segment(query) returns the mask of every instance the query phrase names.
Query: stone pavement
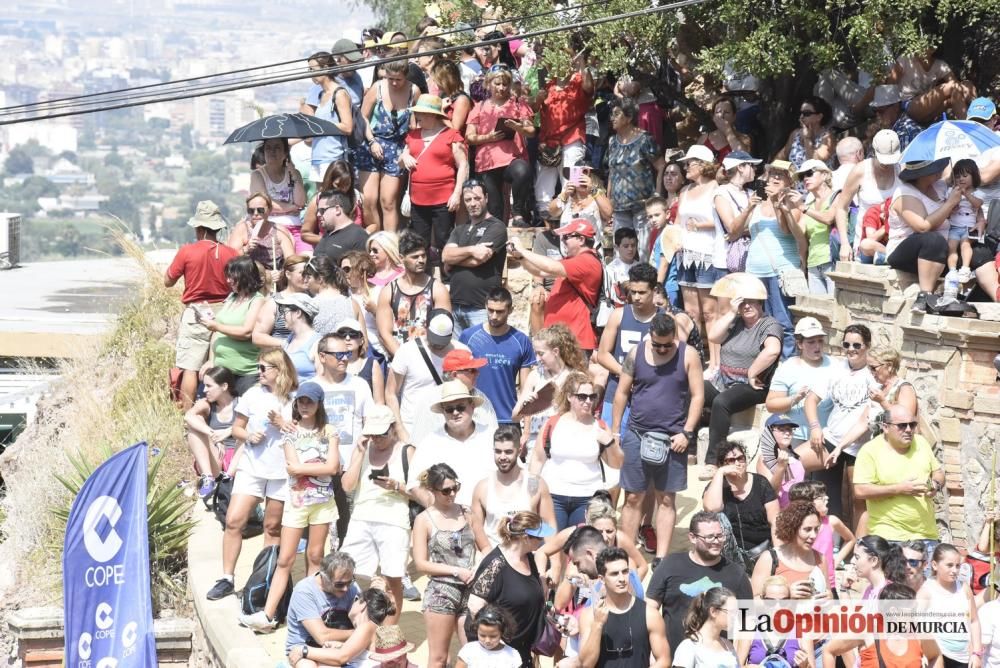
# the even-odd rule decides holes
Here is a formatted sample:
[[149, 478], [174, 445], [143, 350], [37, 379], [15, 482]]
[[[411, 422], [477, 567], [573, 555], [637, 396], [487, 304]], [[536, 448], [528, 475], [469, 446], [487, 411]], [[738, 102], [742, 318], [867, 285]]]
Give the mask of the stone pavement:
[[[267, 635], [255, 635], [238, 625], [237, 618], [239, 605], [236, 597], [229, 597], [221, 601], [209, 602], [204, 599], [205, 593], [221, 574], [221, 553], [222, 531], [214, 516], [199, 503], [193, 514], [198, 522], [189, 547], [189, 578], [196, 609], [203, 625], [206, 636], [225, 666], [238, 666], [242, 668], [274, 668], [284, 661], [285, 628], [281, 627], [274, 633]], [[671, 542], [671, 552], [687, 549], [688, 545], [686, 528], [692, 515], [700, 506], [700, 495], [706, 483], [696, 479], [702, 467], [690, 465], [688, 489], [677, 496], [677, 526]], [[424, 625], [419, 602], [405, 601], [399, 622], [408, 640], [417, 646], [410, 659], [419, 666], [425, 666], [427, 661], [427, 648]], [[246, 581], [255, 556], [263, 546], [262, 537], [245, 540], [236, 571], [236, 583], [238, 588]], [[293, 571], [293, 580], [297, 582], [304, 574], [304, 555], [297, 559]], [[426, 582], [426, 577], [415, 580], [416, 587], [423, 592]], [[453, 642], [452, 655], [458, 653], [457, 639]], [[543, 661], [543, 665], [551, 665], [549, 661]]]

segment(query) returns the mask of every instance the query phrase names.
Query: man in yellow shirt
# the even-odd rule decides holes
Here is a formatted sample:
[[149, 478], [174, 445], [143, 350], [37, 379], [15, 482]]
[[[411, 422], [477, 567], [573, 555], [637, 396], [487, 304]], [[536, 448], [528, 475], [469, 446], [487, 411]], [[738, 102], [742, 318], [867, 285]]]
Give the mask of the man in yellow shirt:
[[855, 497], [866, 501], [869, 516], [867, 533], [877, 535], [893, 542], [921, 539], [929, 551], [938, 543], [938, 532], [936, 526], [932, 497], [944, 484], [944, 473], [927, 441], [915, 433], [918, 423], [916, 417], [903, 407], [894, 404], [887, 413], [884, 433], [864, 445], [858, 454], [853, 477]]

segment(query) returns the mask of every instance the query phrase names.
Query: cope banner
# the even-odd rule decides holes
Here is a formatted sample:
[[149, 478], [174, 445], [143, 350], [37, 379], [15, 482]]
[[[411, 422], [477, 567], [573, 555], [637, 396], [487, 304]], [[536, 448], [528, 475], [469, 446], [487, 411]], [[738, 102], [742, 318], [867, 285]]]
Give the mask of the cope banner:
[[108, 668], [147, 667], [157, 665], [153, 627], [149, 573], [150, 569], [147, 527], [147, 444], [142, 442], [114, 455], [96, 469], [83, 485], [73, 504], [69, 517], [64, 544], [63, 567], [65, 646], [65, 667], [70, 668]]

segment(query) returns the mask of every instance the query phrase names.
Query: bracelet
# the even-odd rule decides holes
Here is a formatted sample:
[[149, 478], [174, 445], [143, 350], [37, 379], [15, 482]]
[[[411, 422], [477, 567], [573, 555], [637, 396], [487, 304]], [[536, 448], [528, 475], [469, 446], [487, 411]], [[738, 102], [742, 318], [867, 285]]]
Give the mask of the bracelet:
[[813, 421], [809, 423], [810, 428], [821, 428], [821, 424], [817, 421]]

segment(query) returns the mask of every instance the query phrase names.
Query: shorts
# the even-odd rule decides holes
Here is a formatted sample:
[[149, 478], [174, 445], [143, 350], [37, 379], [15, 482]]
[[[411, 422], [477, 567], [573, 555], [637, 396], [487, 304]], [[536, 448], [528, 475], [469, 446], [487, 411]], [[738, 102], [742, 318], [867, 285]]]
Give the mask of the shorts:
[[175, 349], [175, 366], [183, 370], [198, 371], [201, 367], [208, 358], [210, 346], [211, 332], [197, 321], [195, 309], [189, 304], [182, 313]]
[[408, 529], [386, 523], [365, 521], [352, 517], [346, 535], [339, 549], [351, 555], [355, 562], [357, 574], [372, 578], [378, 570], [385, 577], [399, 578], [405, 576], [410, 534]]
[[877, 265], [887, 265], [886, 254], [883, 252], [876, 252], [875, 256], [870, 256], [858, 250], [857, 257], [858, 261], [862, 264]]
[[403, 149], [402, 139], [398, 144], [393, 138], [375, 137], [376, 141], [381, 145], [383, 152], [383, 160], [378, 161], [373, 157], [367, 144], [360, 146], [353, 150], [355, 166], [359, 172], [380, 173], [387, 176], [400, 178], [403, 174], [403, 170], [398, 163], [398, 159]]
[[290, 503], [285, 503], [282, 518], [282, 527], [301, 529], [317, 525], [328, 525], [338, 519], [339, 515], [336, 504], [335, 499], [331, 498], [327, 502], [306, 505], [301, 507], [295, 507]]
[[432, 578], [428, 582], [423, 595], [422, 611], [457, 617], [464, 610], [467, 599], [467, 586]]
[[960, 227], [950, 226], [947, 233], [949, 241], [961, 241], [969, 238], [969, 234], [970, 228], [966, 227]]
[[263, 499], [272, 499], [283, 502], [287, 500], [287, 478], [277, 479], [269, 479], [257, 476], [244, 470], [237, 470], [235, 475], [232, 493], [234, 496], [240, 494]]
[[666, 462], [661, 465], [655, 465], [642, 461], [640, 453], [640, 435], [636, 430], [628, 428], [623, 431], [621, 442], [624, 458], [620, 476], [620, 487], [628, 492], [645, 492], [651, 483], [656, 491], [667, 493], [682, 491], [687, 488], [687, 454], [669, 451]]
[[683, 265], [678, 268], [678, 284], [684, 287], [693, 287], [701, 289], [710, 289], [719, 280], [726, 275], [727, 272], [708, 264], [693, 263], [685, 268]]

